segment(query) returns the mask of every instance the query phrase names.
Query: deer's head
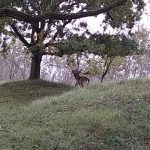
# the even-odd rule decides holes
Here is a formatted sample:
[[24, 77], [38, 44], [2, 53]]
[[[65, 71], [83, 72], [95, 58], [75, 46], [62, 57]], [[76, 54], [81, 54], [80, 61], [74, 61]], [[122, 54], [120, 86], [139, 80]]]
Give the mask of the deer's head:
[[75, 69], [77, 70], [72, 70], [72, 73], [75, 74], [80, 74], [82, 70], [81, 68], [81, 70]]
[[74, 74], [75, 79], [77, 79], [81, 76], [79, 75], [81, 72], [81, 70], [72, 70], [73, 76]]

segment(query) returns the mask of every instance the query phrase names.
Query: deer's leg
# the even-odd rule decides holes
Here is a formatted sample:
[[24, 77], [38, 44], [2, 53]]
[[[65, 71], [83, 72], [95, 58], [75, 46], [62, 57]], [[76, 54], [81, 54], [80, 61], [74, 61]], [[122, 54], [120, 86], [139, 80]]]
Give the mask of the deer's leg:
[[75, 84], [75, 88], [78, 84], [78, 83], [77, 81]]
[[90, 79], [87, 78], [87, 87], [89, 85]]
[[89, 79], [87, 82], [87, 87], [89, 84]]
[[80, 82], [80, 87], [84, 88], [83, 87], [83, 82]]
[[76, 81], [75, 87], [80, 86], [81, 87], [82, 86], [80, 81]]

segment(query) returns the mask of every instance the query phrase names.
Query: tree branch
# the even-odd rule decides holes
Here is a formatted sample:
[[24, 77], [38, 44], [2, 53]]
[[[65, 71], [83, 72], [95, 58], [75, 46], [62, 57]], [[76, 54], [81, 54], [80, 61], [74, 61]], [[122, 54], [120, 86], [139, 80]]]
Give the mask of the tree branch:
[[0, 18], [5, 17], [11, 17], [18, 20], [28, 22], [26, 23], [30, 23], [37, 22], [35, 18], [30, 15], [23, 13], [14, 9], [1, 9], [0, 12]]
[[[59, 30], [57, 30], [57, 31], [54, 35], [52, 39], [47, 43], [46, 42], [45, 47], [48, 47], [50, 45], [50, 41], [54, 41], [59, 34]], [[71, 20], [69, 20], [65, 22], [64, 23], [61, 27], [64, 29], [64, 28], [67, 24], [71, 22]]]
[[25, 46], [29, 48], [31, 46], [24, 38], [19, 32], [15, 26], [15, 24], [12, 24], [11, 26], [16, 35], [25, 45]]
[[107, 12], [108, 17], [113, 21], [114, 20], [112, 16], [111, 16], [109, 12]]
[[99, 9], [90, 11], [74, 13], [56, 13], [50, 12], [52, 13], [47, 13], [44, 15], [39, 15], [35, 16], [29, 15], [13, 9], [1, 9], [0, 12], [0, 18], [3, 17], [11, 17], [18, 20], [27, 22], [28, 23], [39, 22], [44, 19], [45, 20], [49, 19], [60, 20], [67, 20], [78, 19], [84, 17], [95, 16], [100, 14], [109, 12], [109, 11], [118, 7], [125, 4], [128, 1], [126, 0], [117, 0], [119, 1], [115, 2], [112, 4]]
[[97, 10], [88, 11], [86, 12], [72, 13], [68, 14], [56, 13], [48, 13], [44, 15], [38, 16], [39, 20], [41, 18], [46, 19], [53, 18], [51, 19], [61, 20], [76, 19], [84, 17], [94, 16], [104, 13], [109, 12], [111, 10], [116, 8], [117, 7], [122, 5], [126, 2], [128, 1], [126, 0], [118, 0], [118, 1], [108, 6], [106, 6]]

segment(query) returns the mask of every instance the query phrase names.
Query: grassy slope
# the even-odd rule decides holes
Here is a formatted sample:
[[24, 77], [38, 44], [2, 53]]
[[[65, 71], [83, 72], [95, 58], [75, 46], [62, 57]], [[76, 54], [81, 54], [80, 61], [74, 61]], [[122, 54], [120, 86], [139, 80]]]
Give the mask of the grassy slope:
[[[0, 108], [1, 113], [0, 116], [0, 125], [2, 129], [0, 129], [0, 150], [41, 150], [116, 150], [148, 150], [150, 146], [150, 80], [135, 80], [131, 81], [122, 81], [118, 83], [104, 85], [96, 85], [92, 86], [87, 89], [75, 89], [69, 92], [63, 93], [64, 91], [70, 90], [73, 88], [62, 85], [51, 83], [52, 84], [42, 81], [34, 81], [36, 82], [27, 81], [8, 83], [0, 85], [0, 101], [2, 102]], [[29, 103], [30, 101], [46, 95], [51, 95]], [[64, 93], [59, 96], [57, 94]], [[24, 105], [22, 104], [27, 101]]]
[[0, 87], [0, 102], [4, 101], [13, 102], [15, 101], [23, 103], [30, 102], [32, 100], [46, 96], [51, 96], [61, 94], [64, 92], [69, 90], [73, 88], [66, 85], [60, 84], [59, 84], [51, 82], [47, 82], [42, 80], [36, 80], [30, 81], [32, 80], [27, 80], [25, 81], [8, 82], [4, 84], [1, 84]]

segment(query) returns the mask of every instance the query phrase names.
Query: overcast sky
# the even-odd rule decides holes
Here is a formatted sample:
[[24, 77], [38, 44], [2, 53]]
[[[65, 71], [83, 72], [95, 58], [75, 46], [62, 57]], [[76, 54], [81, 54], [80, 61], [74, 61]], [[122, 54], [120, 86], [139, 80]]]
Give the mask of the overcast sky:
[[140, 23], [144, 25], [146, 28], [150, 30], [150, 0], [145, 0], [146, 4], [145, 10], [141, 20]]

